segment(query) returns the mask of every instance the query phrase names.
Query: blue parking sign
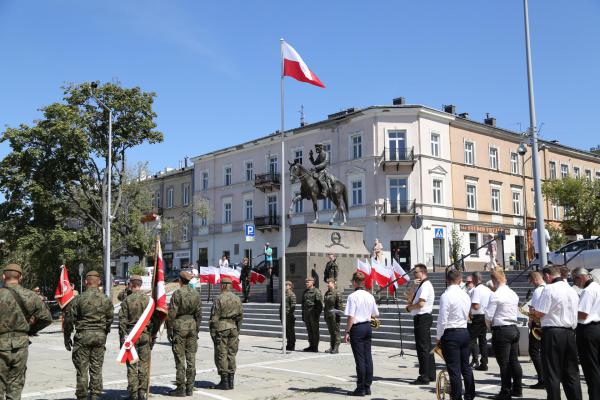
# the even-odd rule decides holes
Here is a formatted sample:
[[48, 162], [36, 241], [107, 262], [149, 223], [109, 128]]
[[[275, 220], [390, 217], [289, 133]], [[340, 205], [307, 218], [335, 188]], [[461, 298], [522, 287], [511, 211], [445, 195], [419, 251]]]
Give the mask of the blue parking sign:
[[245, 233], [246, 241], [254, 241], [255, 237], [255, 225], [251, 224], [245, 224]]

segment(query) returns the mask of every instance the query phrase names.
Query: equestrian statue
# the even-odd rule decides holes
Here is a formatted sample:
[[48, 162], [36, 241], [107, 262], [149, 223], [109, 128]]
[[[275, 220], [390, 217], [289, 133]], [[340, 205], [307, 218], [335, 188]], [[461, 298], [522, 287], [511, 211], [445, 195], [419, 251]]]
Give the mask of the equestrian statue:
[[309, 159], [315, 168], [308, 170], [301, 163], [288, 161], [291, 180], [292, 184], [299, 180], [301, 184], [300, 193], [293, 198], [289, 208], [288, 219], [292, 212], [294, 205], [299, 201], [306, 199], [312, 201], [314, 213], [314, 218], [313, 223], [318, 223], [318, 199], [330, 199], [336, 208], [328, 224], [333, 224], [338, 214], [341, 214], [341, 220], [340, 225], [345, 225], [347, 220], [346, 216], [348, 208], [347, 191], [346, 186], [334, 176], [327, 171], [328, 158], [327, 153], [323, 149], [323, 144], [315, 143], [316, 158], [314, 158], [312, 149], [309, 153]]

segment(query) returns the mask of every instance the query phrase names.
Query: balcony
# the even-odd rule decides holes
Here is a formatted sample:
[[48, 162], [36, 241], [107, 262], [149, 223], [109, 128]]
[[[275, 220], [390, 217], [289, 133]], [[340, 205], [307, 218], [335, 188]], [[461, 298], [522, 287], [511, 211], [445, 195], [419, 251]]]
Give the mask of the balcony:
[[382, 217], [384, 220], [388, 217], [392, 217], [398, 220], [404, 216], [413, 216], [416, 211], [416, 200], [399, 200], [395, 201], [385, 200], [383, 209], [382, 213]]
[[414, 154], [414, 147], [409, 148], [384, 148], [383, 161], [382, 165], [384, 169], [389, 168], [395, 168], [396, 171], [399, 171], [401, 167], [409, 166], [411, 171], [416, 161]]
[[254, 185], [255, 187], [263, 192], [279, 190], [280, 186], [280, 174], [273, 172], [270, 172], [262, 174], [255, 174]]
[[279, 230], [281, 221], [280, 216], [276, 215], [272, 215], [268, 216], [254, 217], [254, 222], [255, 228], [262, 232], [267, 231]]

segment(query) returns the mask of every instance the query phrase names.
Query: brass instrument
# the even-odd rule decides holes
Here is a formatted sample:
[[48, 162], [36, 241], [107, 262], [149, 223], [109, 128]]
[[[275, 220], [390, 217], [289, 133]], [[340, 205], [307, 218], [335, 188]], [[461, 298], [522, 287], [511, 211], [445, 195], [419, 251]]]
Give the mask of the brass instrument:
[[542, 339], [542, 331], [541, 327], [539, 327], [540, 322], [538, 318], [531, 312], [527, 309], [527, 311], [524, 306], [528, 304], [526, 303], [519, 306], [519, 312], [524, 315], [528, 317], [535, 325], [531, 329], [532, 334], [537, 341], [538, 339], [538, 341]]
[[370, 324], [373, 329], [379, 329], [380, 325], [381, 327], [381, 323], [378, 318], [373, 317], [371, 317]]
[[412, 286], [408, 287], [405, 288], [405, 290], [404, 294], [407, 304], [406, 308], [408, 312], [408, 306], [412, 304], [414, 300], [414, 297], [416, 292], [416, 288], [414, 284]]
[[[442, 369], [437, 373], [436, 382], [436, 396], [438, 400], [443, 400], [450, 399], [451, 389], [450, 385], [449, 376], [446, 369]], [[430, 354], [434, 354], [441, 358], [444, 362], [443, 352], [438, 342], [431, 351]]]
[[438, 345], [440, 344], [436, 344], [430, 352], [430, 354], [434, 354], [441, 358], [442, 361], [444, 361], [443, 353], [441, 347]]

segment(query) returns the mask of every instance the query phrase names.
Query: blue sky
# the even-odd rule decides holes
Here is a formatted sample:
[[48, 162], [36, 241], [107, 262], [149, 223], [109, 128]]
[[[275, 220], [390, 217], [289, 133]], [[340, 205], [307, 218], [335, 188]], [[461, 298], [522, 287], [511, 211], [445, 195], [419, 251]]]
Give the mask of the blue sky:
[[[409, 103], [441, 108], [442, 104], [456, 104], [458, 112], [469, 112], [471, 118], [482, 121], [487, 111], [497, 118], [498, 126], [514, 130], [525, 129], [529, 121], [524, 50], [523, 7], [522, 0], [390, 1], [310, 1], [299, 2], [265, 1], [50, 1], [0, 0], [0, 127], [29, 124], [41, 114], [36, 109], [61, 99], [61, 86], [66, 82], [119, 80], [124, 86], [137, 86], [157, 93], [155, 107], [159, 129], [165, 133], [165, 143], [140, 147], [129, 154], [130, 162], [148, 160], [153, 171], [169, 166], [177, 166], [178, 160], [272, 133], [279, 128], [279, 38], [286, 38], [327, 86], [323, 89], [286, 79], [286, 129], [299, 125], [299, 107], [304, 105], [307, 122], [315, 122], [340, 109], [390, 103], [393, 97], [405, 96]], [[530, 10], [536, 106], [542, 137], [583, 149], [600, 144], [599, 130], [592, 117], [600, 111], [597, 95], [600, 91], [600, 1], [530, 0]], [[10, 149], [0, 144], [0, 158]]]

